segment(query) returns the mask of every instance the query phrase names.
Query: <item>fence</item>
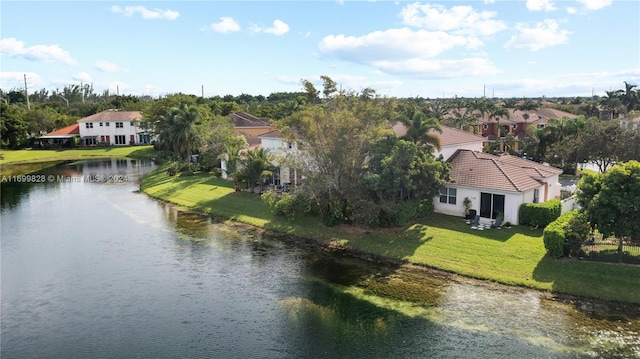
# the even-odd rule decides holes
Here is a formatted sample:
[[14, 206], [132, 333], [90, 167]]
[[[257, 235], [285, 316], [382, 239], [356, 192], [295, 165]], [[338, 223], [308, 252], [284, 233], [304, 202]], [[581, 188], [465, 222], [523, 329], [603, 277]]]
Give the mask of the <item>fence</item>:
[[573, 243], [567, 243], [567, 250], [571, 251], [573, 256], [578, 256], [583, 259], [597, 261], [616, 263], [635, 264], [640, 265], [640, 239], [624, 238], [621, 245], [618, 238], [611, 237], [609, 238], [593, 238], [585, 242]]

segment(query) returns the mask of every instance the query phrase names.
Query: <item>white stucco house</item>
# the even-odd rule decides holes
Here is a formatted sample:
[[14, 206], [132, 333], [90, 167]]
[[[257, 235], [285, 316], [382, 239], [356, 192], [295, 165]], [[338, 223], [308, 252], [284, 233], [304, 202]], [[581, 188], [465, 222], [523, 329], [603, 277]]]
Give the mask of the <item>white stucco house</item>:
[[440, 190], [440, 196], [435, 199], [434, 203], [436, 212], [451, 215], [460, 216], [464, 215], [463, 199], [468, 198], [471, 203], [470, 208], [480, 216], [481, 223], [489, 223], [502, 214], [503, 222], [519, 223], [518, 217], [520, 205], [524, 203], [541, 203], [553, 199], [560, 199], [561, 186], [559, 182], [560, 169], [510, 155], [497, 156], [482, 152], [463, 149], [459, 149], [447, 160], [451, 165], [451, 182]]
[[78, 120], [79, 128], [79, 132], [81, 139], [81, 144], [86, 146], [107, 145], [127, 145], [150, 144], [151, 138], [149, 131], [140, 127], [140, 123], [143, 117], [140, 111], [134, 111], [106, 110]]

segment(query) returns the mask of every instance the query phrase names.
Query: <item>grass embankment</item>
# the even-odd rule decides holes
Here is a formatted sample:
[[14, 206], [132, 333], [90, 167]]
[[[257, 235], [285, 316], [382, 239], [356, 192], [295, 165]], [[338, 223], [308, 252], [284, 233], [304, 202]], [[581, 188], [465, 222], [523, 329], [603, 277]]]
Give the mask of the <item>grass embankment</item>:
[[290, 222], [283, 218], [272, 215], [257, 195], [242, 192], [235, 193], [231, 183], [205, 174], [186, 176], [168, 177], [162, 167], [143, 179], [141, 187], [144, 192], [153, 197], [176, 204], [186, 209], [198, 211], [263, 228], [306, 238], [314, 239], [326, 244], [332, 243], [341, 245], [347, 248], [388, 258], [432, 267], [466, 276], [507, 284], [607, 300], [640, 304], [640, 266], [620, 265], [573, 260], [554, 260], [546, 256], [541, 231], [518, 226], [508, 229], [473, 230], [460, 218], [436, 214], [405, 228], [378, 230], [359, 229], [350, 227], [327, 228], [316, 218], [306, 217]]
[[122, 158], [126, 157], [140, 159], [146, 159], [154, 157], [155, 152], [152, 146], [131, 146], [119, 147], [105, 147], [51, 150], [0, 150], [0, 173], [4, 175], [19, 175], [31, 173], [56, 164], [63, 161], [117, 157]]
[[44, 162], [94, 158], [121, 157], [151, 157], [153, 153], [153, 146], [135, 146], [115, 147], [103, 147], [53, 150], [0, 150], [0, 165], [4, 165], [24, 163]]

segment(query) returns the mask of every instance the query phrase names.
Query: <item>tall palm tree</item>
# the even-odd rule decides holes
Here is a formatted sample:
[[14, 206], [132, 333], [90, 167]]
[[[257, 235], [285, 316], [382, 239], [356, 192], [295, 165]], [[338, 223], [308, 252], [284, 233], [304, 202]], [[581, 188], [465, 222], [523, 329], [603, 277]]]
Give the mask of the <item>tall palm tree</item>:
[[516, 109], [521, 111], [525, 113], [523, 113], [523, 117], [525, 121], [525, 136], [527, 135], [526, 131], [528, 124], [528, 120], [530, 116], [529, 112], [531, 111], [535, 111], [540, 107], [540, 103], [536, 101], [532, 101], [531, 99], [523, 99], [522, 103], [516, 106]]
[[477, 123], [478, 127], [478, 133], [481, 134], [480, 126], [480, 122], [485, 120], [485, 117], [490, 111], [495, 104], [490, 100], [485, 97], [481, 97], [483, 98], [478, 98], [474, 100], [469, 104], [473, 112], [479, 114]]
[[459, 128], [460, 130], [467, 131], [471, 130], [471, 131], [475, 132], [474, 125], [476, 122], [476, 116], [472, 112], [470, 108], [470, 103], [467, 99], [463, 98], [457, 98], [457, 97], [452, 100], [451, 107], [451, 112], [454, 116], [449, 120], [454, 128]]
[[502, 129], [500, 125], [500, 118], [509, 119], [509, 110], [505, 107], [501, 105], [496, 105], [491, 108], [489, 114], [489, 120], [493, 119], [496, 120], [496, 140], [499, 144], [499, 149], [502, 153], [503, 148], [502, 137], [503, 139]]
[[414, 109], [409, 115], [401, 119], [401, 121], [407, 128], [407, 132], [402, 138], [422, 146], [426, 146], [441, 150], [441, 145], [439, 136], [433, 132], [441, 132], [439, 121], [433, 117], [428, 117], [421, 111]]
[[195, 126], [201, 123], [204, 118], [204, 115], [197, 106], [190, 106], [186, 104], [181, 104], [179, 107], [170, 109], [170, 115], [173, 119], [173, 149], [180, 157], [191, 163], [191, 157], [194, 147], [197, 146], [197, 137], [194, 130]]
[[627, 112], [629, 112], [633, 110], [640, 109], [640, 90], [633, 90], [638, 86], [630, 84], [624, 81], [625, 87], [624, 92], [620, 96], [621, 101], [625, 107]]
[[622, 90], [618, 90], [614, 91], [605, 91], [607, 97], [600, 99], [600, 103], [608, 112], [609, 110], [610, 118], [611, 121], [614, 117], [624, 106], [620, 99], [621, 93], [622, 95]]

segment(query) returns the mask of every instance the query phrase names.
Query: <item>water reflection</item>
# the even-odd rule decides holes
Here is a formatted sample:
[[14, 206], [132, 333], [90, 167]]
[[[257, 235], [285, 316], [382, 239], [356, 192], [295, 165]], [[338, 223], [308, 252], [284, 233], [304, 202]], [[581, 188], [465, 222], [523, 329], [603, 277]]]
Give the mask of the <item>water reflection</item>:
[[567, 358], [596, 357], [619, 358], [640, 356], [638, 314], [588, 301], [550, 301], [538, 292], [476, 284], [445, 274], [438, 275], [405, 266], [391, 266], [327, 252], [292, 238], [274, 238], [246, 228], [218, 223], [205, 216], [181, 211], [137, 193], [134, 178], [150, 169], [142, 162], [108, 160], [76, 162], [55, 168], [49, 173], [75, 177], [120, 174], [132, 177], [127, 183], [69, 182], [26, 186], [6, 191], [16, 195], [2, 198], [2, 252], [2, 330], [0, 350], [2, 358], [23, 357], [135, 357], [330, 358], [369, 357], [373, 358], [442, 357], [470, 358], [523, 357]]

